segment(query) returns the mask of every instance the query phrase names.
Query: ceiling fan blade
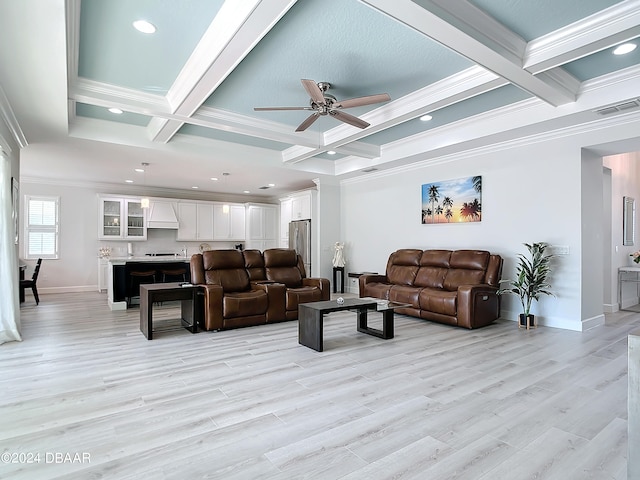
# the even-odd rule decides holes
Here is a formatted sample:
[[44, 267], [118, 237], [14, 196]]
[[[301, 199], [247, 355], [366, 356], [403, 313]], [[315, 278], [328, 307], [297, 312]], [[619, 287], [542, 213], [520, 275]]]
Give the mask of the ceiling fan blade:
[[314, 103], [321, 105], [325, 105], [326, 103], [322, 90], [320, 89], [315, 81], [307, 79], [302, 79], [301, 81], [305, 89]]
[[358, 97], [356, 98], [339, 101], [333, 105], [333, 108], [349, 108], [367, 105], [389, 101], [391, 99], [389, 95], [385, 93], [386, 94], [379, 94], [368, 96]]
[[330, 115], [343, 122], [357, 127], [363, 129], [369, 126], [370, 124], [364, 121], [359, 118], [341, 111], [337, 110], [331, 110], [329, 113]]
[[305, 130], [315, 122], [320, 115], [318, 113], [314, 113], [308, 117], [297, 127], [295, 131], [297, 132], [301, 132]]
[[309, 107], [254, 107], [254, 111], [265, 111], [284, 110], [313, 110], [313, 108]]

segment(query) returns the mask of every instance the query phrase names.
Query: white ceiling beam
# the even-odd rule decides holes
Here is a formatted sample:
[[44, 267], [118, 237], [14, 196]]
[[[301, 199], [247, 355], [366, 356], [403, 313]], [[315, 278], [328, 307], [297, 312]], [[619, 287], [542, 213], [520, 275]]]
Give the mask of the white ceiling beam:
[[534, 74], [559, 66], [640, 36], [640, 0], [627, 0], [614, 5], [604, 10], [535, 39], [528, 43], [523, 64], [524, 68]]
[[[225, 2], [167, 93], [167, 98], [173, 113], [187, 117], [192, 115], [278, 21], [295, 4], [297, 0], [247, 0], [240, 2]], [[152, 122], [151, 136], [157, 141], [168, 142], [181, 126], [180, 122], [164, 121]]]
[[458, 3], [439, 0], [423, 0], [420, 6], [409, 0], [362, 0], [367, 4], [440, 43], [554, 106], [558, 106], [576, 101], [577, 92], [571, 92], [567, 86], [558, 84], [553, 76], [542, 74], [535, 76], [522, 68], [525, 45], [524, 41], [481, 10], [465, 1], [463, 10]]

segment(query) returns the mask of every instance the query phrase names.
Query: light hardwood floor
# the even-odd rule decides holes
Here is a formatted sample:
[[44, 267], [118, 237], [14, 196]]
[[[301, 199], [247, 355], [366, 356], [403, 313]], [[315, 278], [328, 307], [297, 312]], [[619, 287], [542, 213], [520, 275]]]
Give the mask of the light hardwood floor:
[[[627, 334], [640, 326], [640, 314], [625, 312], [609, 315], [604, 326], [582, 333], [543, 327], [526, 332], [507, 320], [473, 332], [396, 315], [395, 339], [383, 340], [356, 332], [354, 313], [343, 312], [330, 315], [325, 322], [325, 352], [319, 353], [297, 344], [297, 321], [221, 332], [190, 333], [184, 330], [160, 333], [150, 342], [139, 332], [139, 311], [109, 312], [104, 293], [43, 295], [39, 307], [29, 297], [21, 309], [24, 341], [0, 345], [0, 452], [4, 452], [0, 478], [23, 479], [283, 479], [428, 479], [511, 480], [534, 479], [626, 479], [627, 433]], [[175, 306], [164, 304], [159, 311], [167, 319], [179, 313]], [[30, 459], [17, 454], [27, 454], [34, 463], [10, 463]]]

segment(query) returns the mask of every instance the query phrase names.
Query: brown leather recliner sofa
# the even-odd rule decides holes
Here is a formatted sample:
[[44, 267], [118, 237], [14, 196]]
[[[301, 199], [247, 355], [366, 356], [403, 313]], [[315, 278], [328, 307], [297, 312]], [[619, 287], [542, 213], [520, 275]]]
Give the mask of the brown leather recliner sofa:
[[396, 309], [398, 313], [404, 314], [424, 319], [471, 329], [489, 325], [500, 316], [500, 297], [497, 293], [502, 271], [503, 259], [499, 256], [483, 250], [434, 250], [400, 249], [390, 255], [386, 269], [386, 275], [364, 275], [359, 278], [359, 297], [372, 297], [410, 304], [410, 307]]
[[[302, 289], [305, 293], [299, 303], [329, 299], [329, 283], [327, 279], [317, 279], [305, 278], [304, 267], [300, 270], [298, 266], [298, 257], [295, 250], [283, 249], [272, 249], [289, 253], [267, 254], [267, 258], [279, 258], [294, 259], [293, 265], [281, 265], [282, 272], [274, 277], [267, 267], [263, 255], [257, 250], [250, 250], [243, 252], [236, 250], [213, 250], [191, 256], [191, 282], [202, 287], [204, 291], [204, 318], [201, 326], [206, 330], [222, 330], [297, 319], [297, 303], [295, 303], [295, 312], [291, 310], [293, 304], [290, 299], [296, 289]], [[278, 281], [275, 277], [287, 281]]]

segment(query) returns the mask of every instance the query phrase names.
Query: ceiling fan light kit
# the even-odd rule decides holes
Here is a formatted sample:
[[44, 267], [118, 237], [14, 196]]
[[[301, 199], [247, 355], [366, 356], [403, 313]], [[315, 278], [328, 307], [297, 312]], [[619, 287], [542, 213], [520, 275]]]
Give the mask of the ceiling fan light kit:
[[310, 106], [306, 107], [255, 107], [254, 111], [295, 110], [308, 110], [314, 112], [308, 117], [296, 128], [295, 132], [302, 132], [308, 128], [321, 116], [329, 115], [344, 123], [363, 129], [369, 126], [369, 123], [355, 116], [342, 111], [342, 109], [368, 105], [390, 101], [390, 97], [387, 93], [359, 97], [342, 101], [338, 101], [335, 96], [326, 92], [332, 85], [328, 82], [315, 82], [314, 80], [302, 79], [301, 82], [310, 97]]

